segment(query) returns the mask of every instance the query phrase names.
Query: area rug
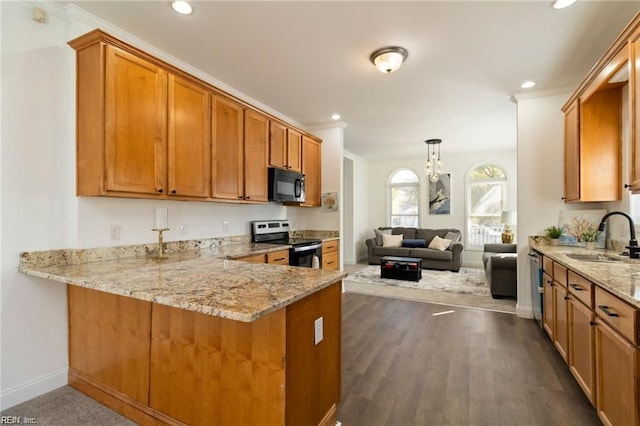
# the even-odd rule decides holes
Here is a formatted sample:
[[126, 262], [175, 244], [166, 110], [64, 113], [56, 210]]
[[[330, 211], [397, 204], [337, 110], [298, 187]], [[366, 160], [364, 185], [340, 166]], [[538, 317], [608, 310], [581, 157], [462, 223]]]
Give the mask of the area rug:
[[509, 299], [492, 299], [483, 269], [461, 268], [459, 272], [427, 270], [422, 270], [422, 279], [418, 282], [380, 278], [380, 266], [368, 266], [363, 269], [348, 276], [344, 279], [344, 287], [346, 292], [405, 299], [438, 304], [476, 308], [509, 313], [515, 313], [515, 300]]

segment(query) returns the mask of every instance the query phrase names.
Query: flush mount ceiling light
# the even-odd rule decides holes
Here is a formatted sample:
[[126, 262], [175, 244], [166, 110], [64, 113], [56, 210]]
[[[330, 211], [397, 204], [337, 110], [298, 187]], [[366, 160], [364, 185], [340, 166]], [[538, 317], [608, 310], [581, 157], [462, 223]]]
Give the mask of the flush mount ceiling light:
[[175, 12], [185, 15], [188, 15], [192, 13], [192, 9], [191, 5], [187, 2], [183, 0], [176, 0], [172, 2], [171, 1], [171, 6]]
[[577, 1], [575, 0], [555, 0], [552, 4], [553, 8], [556, 9], [563, 9], [568, 7], [572, 5]]
[[526, 81], [521, 84], [521, 88], [526, 89], [534, 87], [536, 84], [536, 82], [532, 81]]
[[370, 57], [370, 60], [379, 71], [387, 74], [399, 69], [408, 56], [408, 51], [401, 47], [392, 46], [379, 49], [373, 52]]
[[[440, 145], [442, 141], [441, 139], [430, 139], [425, 141], [428, 147], [428, 154], [425, 166], [425, 172], [428, 177], [430, 182], [434, 183], [439, 180], [439, 175], [442, 170], [442, 163], [440, 157]], [[437, 147], [437, 156], [436, 153], [436, 145]]]

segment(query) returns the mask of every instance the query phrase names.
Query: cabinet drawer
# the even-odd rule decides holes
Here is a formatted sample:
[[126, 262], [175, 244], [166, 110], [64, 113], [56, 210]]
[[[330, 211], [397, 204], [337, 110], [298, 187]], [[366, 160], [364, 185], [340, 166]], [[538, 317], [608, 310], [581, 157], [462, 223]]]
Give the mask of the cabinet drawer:
[[323, 252], [322, 263], [322, 269], [331, 270], [337, 270], [338, 268], [338, 253], [334, 251], [334, 252], [327, 253], [326, 256]]
[[265, 263], [266, 258], [265, 254], [258, 254], [260, 255], [256, 255], [248, 256], [236, 259], [237, 260], [254, 263]]
[[288, 265], [289, 265], [289, 251], [287, 250], [281, 250], [283, 251], [272, 252], [267, 254], [267, 263], [271, 264]]
[[594, 285], [588, 280], [570, 270], [568, 273], [568, 286], [569, 292], [573, 295], [583, 303], [590, 308], [593, 309], [593, 291]]
[[338, 249], [338, 241], [331, 241], [329, 242], [324, 242], [322, 248], [322, 252], [323, 256], [328, 253], [337, 251]]
[[543, 269], [549, 276], [553, 277], [553, 262], [549, 257], [545, 256], [543, 258]]
[[567, 268], [555, 262], [553, 264], [553, 277], [555, 281], [566, 288], [567, 286]]
[[623, 336], [635, 345], [640, 345], [640, 339], [638, 336], [639, 322], [640, 318], [639, 314], [640, 311], [629, 305], [615, 296], [596, 286], [595, 291], [595, 308], [597, 315]]

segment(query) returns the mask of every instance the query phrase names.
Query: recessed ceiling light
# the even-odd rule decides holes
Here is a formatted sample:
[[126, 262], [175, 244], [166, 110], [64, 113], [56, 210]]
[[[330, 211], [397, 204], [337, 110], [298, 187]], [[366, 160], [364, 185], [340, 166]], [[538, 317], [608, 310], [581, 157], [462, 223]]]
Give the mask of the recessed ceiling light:
[[341, 119], [341, 115], [336, 113], [335, 113], [330, 116], [330, 118], [335, 121], [336, 121]]
[[534, 87], [536, 84], [536, 82], [532, 81], [525, 81], [525, 82], [521, 84], [521, 88], [526, 89]]
[[171, 3], [171, 7], [177, 12], [184, 15], [188, 15], [192, 13], [192, 9], [191, 5], [187, 2], [183, 0], [176, 0]]
[[575, 0], [555, 0], [552, 4], [553, 8], [556, 9], [563, 9], [568, 7], [572, 5], [577, 1]]

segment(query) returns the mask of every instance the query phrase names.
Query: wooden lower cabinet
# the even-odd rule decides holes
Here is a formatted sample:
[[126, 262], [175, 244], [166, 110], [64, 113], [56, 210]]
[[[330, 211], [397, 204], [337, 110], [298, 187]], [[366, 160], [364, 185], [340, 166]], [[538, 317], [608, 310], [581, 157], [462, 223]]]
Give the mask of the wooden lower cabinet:
[[[70, 371], [69, 382], [71, 386], [140, 424], [205, 425], [335, 425], [336, 408], [340, 398], [341, 372], [341, 281], [250, 323], [232, 320], [74, 286], [68, 286]], [[314, 346], [314, 322], [323, 317], [323, 340]]]
[[272, 264], [285, 265], [289, 265], [289, 250], [283, 250], [281, 251], [271, 252], [267, 254], [267, 263]]
[[339, 241], [336, 240], [323, 243], [322, 248], [322, 269], [333, 270], [339, 270]]
[[568, 355], [568, 364], [571, 372], [578, 383], [581, 387], [592, 404], [595, 405], [596, 401], [595, 388], [595, 336], [594, 332], [595, 320], [595, 315], [593, 311], [582, 303], [571, 296], [567, 303], [569, 348]]
[[544, 305], [543, 314], [543, 327], [553, 342], [555, 336], [554, 330], [555, 328], [554, 290], [553, 289], [554, 285], [553, 280], [547, 273], [543, 273], [543, 301]]
[[254, 255], [238, 258], [233, 260], [236, 260], [254, 263], [266, 263], [266, 255], [264, 254], [260, 254], [256, 255]]
[[568, 290], [560, 285], [555, 280], [554, 291], [554, 310], [555, 316], [554, 344], [565, 362], [568, 362], [569, 345], [568, 322], [567, 304]]
[[636, 426], [640, 424], [640, 350], [622, 337], [602, 320], [598, 320], [595, 332], [596, 336], [596, 355], [597, 409], [598, 415], [605, 425], [615, 425]]

